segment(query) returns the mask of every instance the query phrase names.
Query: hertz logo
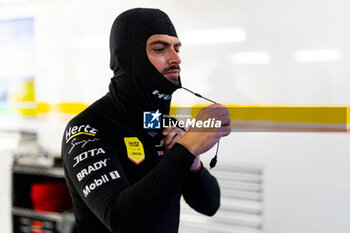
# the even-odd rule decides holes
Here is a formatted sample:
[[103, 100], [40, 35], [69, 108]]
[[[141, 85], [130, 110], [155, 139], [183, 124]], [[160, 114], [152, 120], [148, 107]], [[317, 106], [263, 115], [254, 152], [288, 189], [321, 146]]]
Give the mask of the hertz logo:
[[67, 143], [73, 138], [79, 135], [83, 134], [91, 136], [95, 136], [97, 134], [98, 130], [94, 128], [89, 125], [79, 125], [81, 126], [77, 126], [69, 127], [70, 128], [66, 131], [65, 136], [66, 134], [66, 143]]

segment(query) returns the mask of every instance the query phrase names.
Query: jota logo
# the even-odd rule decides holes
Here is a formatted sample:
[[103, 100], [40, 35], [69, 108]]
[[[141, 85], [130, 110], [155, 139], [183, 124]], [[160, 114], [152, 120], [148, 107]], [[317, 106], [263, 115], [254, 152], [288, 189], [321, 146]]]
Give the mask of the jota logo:
[[158, 109], [156, 112], [144, 112], [143, 115], [144, 129], [160, 129], [161, 127], [161, 114]]

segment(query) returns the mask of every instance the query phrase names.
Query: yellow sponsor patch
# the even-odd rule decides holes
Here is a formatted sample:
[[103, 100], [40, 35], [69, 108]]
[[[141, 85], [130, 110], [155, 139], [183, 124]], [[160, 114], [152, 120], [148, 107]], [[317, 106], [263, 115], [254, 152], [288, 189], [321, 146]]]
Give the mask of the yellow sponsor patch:
[[133, 162], [136, 164], [140, 164], [145, 159], [145, 155], [143, 146], [140, 140], [136, 137], [125, 137], [124, 139], [127, 150], [128, 158]]

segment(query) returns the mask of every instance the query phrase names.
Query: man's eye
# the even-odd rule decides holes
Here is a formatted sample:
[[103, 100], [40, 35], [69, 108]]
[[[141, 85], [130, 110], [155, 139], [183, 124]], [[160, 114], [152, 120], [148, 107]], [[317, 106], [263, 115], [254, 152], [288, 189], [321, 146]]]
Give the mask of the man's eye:
[[154, 51], [159, 52], [165, 51], [164, 50], [164, 48], [155, 48]]

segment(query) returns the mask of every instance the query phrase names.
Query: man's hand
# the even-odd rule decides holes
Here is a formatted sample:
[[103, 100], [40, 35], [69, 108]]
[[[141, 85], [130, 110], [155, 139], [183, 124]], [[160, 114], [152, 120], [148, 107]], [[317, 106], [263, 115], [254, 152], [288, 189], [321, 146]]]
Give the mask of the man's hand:
[[[164, 137], [163, 140], [164, 141], [166, 150], [170, 149], [185, 133], [186, 132], [181, 129], [176, 127], [167, 127], [169, 128], [165, 128], [162, 133]], [[190, 171], [194, 172], [199, 170], [201, 167], [200, 159], [199, 156], [197, 156], [194, 161], [190, 169]]]
[[224, 106], [220, 104], [213, 104], [200, 110], [195, 119], [203, 122], [211, 118], [217, 120], [221, 121], [221, 127], [215, 128], [216, 127], [208, 128], [203, 128], [191, 127], [183, 136], [178, 142], [189, 150], [193, 155], [197, 156], [207, 151], [212, 147], [219, 141], [221, 137], [229, 135], [231, 130], [230, 127], [230, 117], [228, 109]]
[[163, 140], [165, 145], [166, 150], [170, 149], [185, 133], [186, 132], [181, 129], [176, 127], [167, 127], [169, 128], [165, 128], [162, 132], [163, 136], [164, 136]]

